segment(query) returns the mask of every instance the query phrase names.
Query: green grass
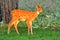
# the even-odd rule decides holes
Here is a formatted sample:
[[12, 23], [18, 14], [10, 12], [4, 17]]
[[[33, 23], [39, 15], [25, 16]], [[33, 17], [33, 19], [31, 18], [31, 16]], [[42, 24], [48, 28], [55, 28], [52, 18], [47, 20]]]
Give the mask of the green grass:
[[51, 30], [47, 29], [45, 29], [35, 28], [37, 29], [33, 28], [33, 30], [34, 34], [32, 35], [28, 35], [28, 34], [27, 30], [28, 32], [27, 27], [18, 27], [20, 34], [18, 35], [13, 27], [12, 26], [11, 31], [9, 35], [7, 33], [7, 25], [3, 25], [2, 29], [1, 27], [0, 30], [0, 40], [60, 40], [60, 30], [54, 30], [54, 31], [50, 29]]

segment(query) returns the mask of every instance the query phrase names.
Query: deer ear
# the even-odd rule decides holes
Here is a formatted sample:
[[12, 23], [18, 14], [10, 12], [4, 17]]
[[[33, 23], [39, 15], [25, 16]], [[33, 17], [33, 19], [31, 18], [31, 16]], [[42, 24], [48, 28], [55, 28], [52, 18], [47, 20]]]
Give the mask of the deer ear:
[[36, 8], [40, 8], [40, 7], [39, 3], [37, 6], [36, 4]]

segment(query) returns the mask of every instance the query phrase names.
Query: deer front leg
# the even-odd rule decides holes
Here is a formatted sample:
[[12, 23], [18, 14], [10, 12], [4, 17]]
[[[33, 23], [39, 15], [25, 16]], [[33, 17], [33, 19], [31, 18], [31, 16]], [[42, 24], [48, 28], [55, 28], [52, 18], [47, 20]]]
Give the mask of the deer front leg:
[[14, 27], [17, 33], [18, 35], [19, 33], [17, 28], [17, 24], [20, 22], [18, 21], [16, 21], [14, 24]]
[[33, 31], [31, 26], [31, 34], [33, 34]]
[[32, 22], [31, 21], [27, 21], [28, 31], [28, 36], [30, 33], [33, 34], [32, 29]]

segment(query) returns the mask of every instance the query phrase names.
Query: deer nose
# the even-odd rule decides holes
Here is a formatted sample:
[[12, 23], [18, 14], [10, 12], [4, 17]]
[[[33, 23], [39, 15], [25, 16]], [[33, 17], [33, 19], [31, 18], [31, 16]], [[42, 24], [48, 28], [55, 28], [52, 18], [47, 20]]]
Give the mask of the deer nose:
[[44, 12], [44, 10], [41, 11]]

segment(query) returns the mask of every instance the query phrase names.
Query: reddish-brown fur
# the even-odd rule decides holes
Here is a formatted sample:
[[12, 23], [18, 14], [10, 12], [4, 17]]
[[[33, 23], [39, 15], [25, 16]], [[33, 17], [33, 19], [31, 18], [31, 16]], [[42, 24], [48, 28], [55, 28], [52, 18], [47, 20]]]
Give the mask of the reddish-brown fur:
[[11, 26], [14, 25], [14, 27], [17, 33], [19, 34], [17, 27], [17, 25], [19, 22], [20, 21], [26, 21], [28, 28], [28, 34], [29, 34], [31, 30], [31, 34], [33, 34], [32, 29], [32, 22], [39, 14], [39, 12], [43, 12], [43, 9], [38, 5], [36, 5], [37, 11], [31, 12], [23, 10], [16, 9], [11, 12], [12, 18], [8, 25], [8, 34], [9, 34]]

